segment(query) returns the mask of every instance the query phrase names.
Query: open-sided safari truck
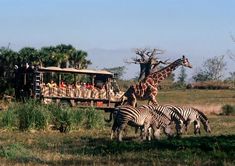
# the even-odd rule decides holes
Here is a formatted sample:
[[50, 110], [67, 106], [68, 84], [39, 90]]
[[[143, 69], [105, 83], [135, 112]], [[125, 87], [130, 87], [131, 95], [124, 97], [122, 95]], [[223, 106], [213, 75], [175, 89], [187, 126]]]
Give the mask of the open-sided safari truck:
[[103, 70], [90, 70], [84, 69], [80, 70], [72, 68], [46, 67], [41, 67], [37, 68], [27, 67], [29, 68], [19, 69], [16, 72], [16, 98], [21, 98], [30, 97], [41, 100], [42, 102], [46, 104], [54, 102], [57, 103], [68, 103], [73, 106], [84, 107], [93, 107], [106, 110], [105, 111], [112, 110], [116, 106], [120, 104], [120, 99], [123, 93], [120, 90], [117, 84], [113, 73]]

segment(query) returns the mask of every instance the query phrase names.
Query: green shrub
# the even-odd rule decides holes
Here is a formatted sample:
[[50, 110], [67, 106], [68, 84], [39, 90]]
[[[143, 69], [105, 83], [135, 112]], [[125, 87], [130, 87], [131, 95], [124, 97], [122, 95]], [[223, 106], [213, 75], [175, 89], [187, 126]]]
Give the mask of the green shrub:
[[42, 106], [38, 103], [35, 101], [28, 101], [28, 102], [19, 107], [17, 111], [18, 116], [19, 120], [19, 129], [24, 131], [32, 128], [39, 129], [43, 129], [47, 126], [49, 117], [46, 112], [46, 111], [43, 106]]
[[222, 112], [221, 115], [235, 115], [235, 106], [233, 105], [226, 104], [226, 106], [225, 104], [222, 108]]
[[1, 126], [4, 127], [8, 128], [8, 129], [12, 128], [16, 126], [17, 120], [16, 111], [15, 113], [14, 109], [9, 109], [6, 111], [2, 112], [1, 122]]
[[60, 132], [66, 132], [70, 130], [72, 122], [73, 118], [72, 120], [73, 115], [71, 110], [68, 106], [68, 108], [64, 108], [57, 106], [56, 107], [54, 106], [55, 109], [51, 111], [52, 115], [52, 122], [56, 129], [60, 130]]
[[24, 148], [24, 146], [18, 143], [14, 144], [13, 144], [6, 146], [1, 146], [0, 149], [0, 156], [3, 157], [7, 158], [8, 159], [21, 159], [21, 160], [25, 158], [29, 158], [31, 153], [30, 151]]
[[101, 110], [97, 110], [94, 108], [88, 108], [90, 109], [86, 109], [86, 117], [87, 119], [86, 124], [86, 128], [90, 129], [92, 128], [96, 128], [103, 127], [104, 125], [104, 119], [103, 112]]
[[73, 115], [73, 124], [76, 125], [81, 125], [82, 126], [84, 122], [86, 117], [86, 113], [84, 109], [77, 109], [79, 110], [74, 110]]

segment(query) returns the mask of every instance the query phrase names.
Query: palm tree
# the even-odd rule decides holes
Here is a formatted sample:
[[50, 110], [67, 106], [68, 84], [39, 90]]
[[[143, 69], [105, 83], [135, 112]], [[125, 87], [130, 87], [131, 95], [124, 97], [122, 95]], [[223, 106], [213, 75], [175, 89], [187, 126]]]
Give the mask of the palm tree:
[[88, 55], [87, 52], [81, 51], [83, 50], [77, 50], [79, 51], [75, 51], [72, 55], [69, 60], [71, 65], [75, 68], [79, 69], [83, 69], [88, 67], [89, 64], [90, 66], [91, 62], [91, 61], [86, 59]]
[[18, 51], [19, 57], [24, 63], [28, 63], [35, 64], [35, 65], [38, 64], [39, 58], [38, 54], [39, 55], [38, 49], [37, 51], [35, 48], [27, 47], [22, 48], [19, 52]]

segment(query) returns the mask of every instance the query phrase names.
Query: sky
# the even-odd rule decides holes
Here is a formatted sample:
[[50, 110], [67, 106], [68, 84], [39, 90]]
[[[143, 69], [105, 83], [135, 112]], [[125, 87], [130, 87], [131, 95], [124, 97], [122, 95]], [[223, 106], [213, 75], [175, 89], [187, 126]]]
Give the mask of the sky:
[[206, 59], [216, 56], [226, 55], [227, 69], [224, 73], [228, 73], [235, 70], [234, 62], [229, 59], [226, 53], [230, 50], [235, 53], [235, 42], [232, 41], [231, 35], [235, 35], [235, 0], [141, 0], [52, 0], [0, 0], [0, 46], [8, 46], [10, 42], [10, 48], [16, 51], [24, 47], [34, 47], [39, 49], [44, 46], [63, 44], [72, 44], [75, 48], [84, 50], [88, 52], [88, 57], [93, 63], [90, 68], [98, 69], [115, 67], [124, 65], [127, 69], [124, 78], [129, 79], [138, 76], [139, 66], [134, 64], [127, 64], [123, 62], [136, 56], [134, 48], [158, 48], [166, 51], [158, 57], [163, 60], [168, 59], [172, 61], [185, 55], [193, 65], [193, 69], [186, 69], [189, 77], [198, 70]]

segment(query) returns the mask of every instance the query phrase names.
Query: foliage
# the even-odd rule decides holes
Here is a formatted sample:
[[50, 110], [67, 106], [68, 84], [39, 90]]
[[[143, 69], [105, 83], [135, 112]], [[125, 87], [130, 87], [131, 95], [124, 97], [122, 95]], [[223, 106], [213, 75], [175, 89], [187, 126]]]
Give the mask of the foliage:
[[17, 128], [22, 131], [26, 131], [32, 129], [36, 129], [38, 130], [42, 129], [46, 129], [49, 125], [53, 125], [54, 129], [58, 130], [61, 132], [67, 132], [71, 130], [69, 129], [76, 128], [86, 128], [84, 129], [102, 128], [104, 125], [104, 120], [103, 111], [93, 108], [79, 109], [75, 109], [68, 106], [58, 105], [54, 104], [46, 105], [42, 105], [35, 101], [30, 100], [25, 103], [21, 104], [14, 104], [8, 108], [8, 110], [1, 112], [0, 117], [0, 123], [1, 127], [4, 127], [8, 129]]
[[187, 75], [186, 72], [185, 68], [182, 66], [181, 65], [180, 72], [178, 78], [178, 79], [177, 83], [181, 85], [181, 86], [185, 86], [186, 82]]
[[122, 91], [126, 91], [131, 85], [136, 83], [136, 80], [117, 80], [117, 82], [119, 86]]
[[11, 144], [7, 146], [1, 146], [0, 151], [0, 156], [3, 157], [7, 158], [8, 159], [14, 159], [25, 160], [31, 156], [31, 152], [24, 147], [24, 146], [19, 143], [13, 143], [15, 144]]
[[108, 68], [104, 68], [104, 70], [111, 71], [109, 72], [114, 73], [116, 78], [120, 80], [125, 73], [126, 67], [124, 66], [120, 66], [118, 67]]
[[227, 104], [223, 106], [222, 109], [222, 113], [219, 115], [235, 115], [235, 105], [231, 105]]
[[28, 63], [34, 65], [46, 66], [71, 67], [79, 69], [87, 68], [87, 66], [91, 64], [91, 61], [86, 59], [88, 55], [85, 51], [79, 50], [78, 50], [71, 45], [70, 45], [61, 44], [56, 46], [42, 47], [41, 49], [37, 49], [30, 47], [25, 47], [21, 49], [18, 51], [14, 51], [8, 48], [4, 47], [0, 48], [0, 94], [4, 94], [6, 90], [14, 87], [14, 70], [17, 66], [20, 67], [25, 64]]
[[17, 111], [17, 115], [19, 119], [19, 129], [24, 131], [32, 128], [39, 129], [44, 129], [46, 126], [48, 122], [49, 117], [46, 113], [43, 107], [36, 102], [32, 100], [33, 101], [29, 101], [21, 106], [20, 105]]
[[[110, 127], [107, 127], [103, 130], [96, 129], [90, 130], [81, 130], [72, 132], [65, 134], [61, 134], [57, 132], [43, 132], [23, 134], [18, 132], [3, 132], [1, 135], [1, 146], [0, 151], [1, 161], [4, 161], [8, 163], [15, 162], [13, 165], [21, 164], [24, 165], [121, 165], [119, 164], [128, 165], [201, 165], [230, 165], [234, 165], [234, 154], [233, 149], [235, 148], [234, 137], [235, 139], [234, 129], [227, 133], [228, 129], [225, 125], [229, 124], [234, 124], [234, 119], [231, 117], [214, 116], [209, 118], [213, 128], [213, 132], [209, 135], [194, 136], [190, 134], [181, 138], [174, 138], [170, 139], [162, 138], [161, 140], [143, 141], [139, 141], [137, 135], [130, 137], [130, 132], [129, 131], [123, 142], [118, 142], [109, 138], [110, 131]], [[231, 130], [234, 126], [230, 125]], [[6, 157], [8, 156], [16, 156], [14, 157]]]
[[214, 89], [212, 90], [219, 89], [230, 89], [232, 86], [233, 85], [227, 82], [219, 81], [204, 81], [202, 82], [195, 82], [188, 85], [187, 86], [188, 89]]
[[84, 109], [77, 109], [73, 111], [73, 122], [74, 126], [83, 127], [82, 124], [83, 126], [86, 117], [86, 113]]
[[10, 129], [16, 126], [17, 120], [16, 112], [15, 109], [11, 108], [9, 108], [8, 111], [1, 112], [2, 116], [1, 114], [1, 126], [6, 128]]
[[73, 115], [70, 108], [62, 108], [61, 106], [57, 106], [56, 108], [55, 106], [55, 110], [54, 108], [51, 113], [52, 113], [52, 122], [56, 129], [60, 130], [60, 132], [68, 132], [70, 129], [72, 122], [72, 115]]
[[222, 76], [223, 78], [223, 73], [225, 69], [226, 65], [225, 60], [224, 62], [224, 57], [223, 55], [221, 56], [217, 56], [210, 58], [205, 61], [203, 65], [203, 69], [200, 69], [199, 72], [194, 75], [193, 78], [196, 82], [199, 81], [217, 80], [221, 80]]
[[99, 128], [103, 126], [104, 126], [104, 122], [103, 118], [104, 120], [103, 112], [100, 112], [103, 110], [97, 110], [94, 108], [88, 108], [90, 109], [86, 109], [86, 115], [87, 119], [86, 124], [86, 128], [90, 129], [93, 128]]

